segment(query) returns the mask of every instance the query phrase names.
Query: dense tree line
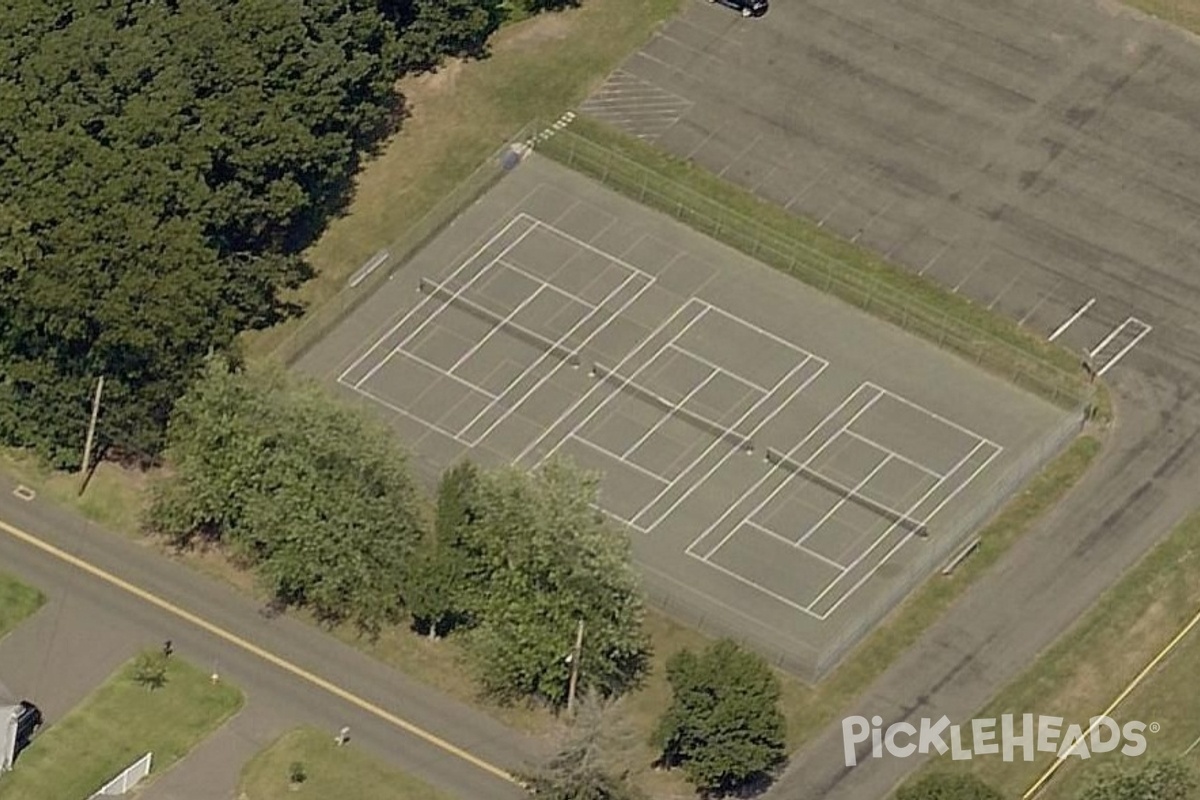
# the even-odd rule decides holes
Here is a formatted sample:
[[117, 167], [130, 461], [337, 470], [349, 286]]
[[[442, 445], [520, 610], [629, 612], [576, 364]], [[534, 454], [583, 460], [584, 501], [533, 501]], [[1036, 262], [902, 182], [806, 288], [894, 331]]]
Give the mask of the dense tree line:
[[107, 378], [99, 446], [146, 458], [160, 452], [169, 412], [210, 351], [229, 352], [238, 332], [270, 326], [298, 311], [282, 298], [311, 275], [301, 253], [345, 201], [360, 160], [402, 117], [403, 101], [393, 86], [403, 72], [433, 67], [446, 55], [481, 55], [502, 18], [499, 0], [304, 0], [47, 0], [35, 3], [0, 1], [0, 265], [0, 442], [36, 448], [59, 467], [78, 463], [94, 381]]
[[587, 631], [580, 658], [579, 689], [613, 697], [636, 685], [645, 672], [648, 647], [642, 627], [643, 609], [626, 534], [611, 527], [595, 508], [597, 478], [564, 462], [552, 462], [532, 474], [509, 468], [480, 470], [465, 462], [445, 472], [435, 501], [413, 483], [405, 456], [386, 427], [357, 410], [344, 407], [317, 388], [269, 369], [235, 370], [217, 357], [177, 405], [167, 431], [170, 472], [155, 484], [146, 526], [185, 547], [201, 542], [217, 543], [254, 571], [276, 604], [306, 607], [330, 622], [351, 621], [369, 633], [406, 619], [423, 629], [461, 637], [477, 666], [483, 689], [502, 701], [534, 699], [556, 707], [565, 704], [577, 625], [582, 620]]

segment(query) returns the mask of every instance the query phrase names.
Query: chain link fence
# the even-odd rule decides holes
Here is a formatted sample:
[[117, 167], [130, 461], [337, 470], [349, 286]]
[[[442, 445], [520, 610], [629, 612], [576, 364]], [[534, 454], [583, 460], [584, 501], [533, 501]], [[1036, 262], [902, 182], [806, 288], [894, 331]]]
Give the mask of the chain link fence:
[[[857, 260], [837, 258], [797, 238], [787, 227], [802, 223], [781, 210], [760, 220], [740, 212], [680, 182], [669, 174], [638, 162], [568, 129], [537, 143], [538, 151], [649, 207], [666, 213], [699, 231], [808, 284], [954, 352], [1063, 408], [1073, 408], [1086, 401], [1090, 392], [1080, 371], [1072, 371], [1042, 355], [1019, 345], [1026, 336], [1015, 324], [994, 314], [986, 317], [995, 330], [979, 327], [984, 318], [968, 301], [948, 297], [944, 306], [913, 296], [919, 292], [928, 296], [936, 291], [931, 282], [877, 262], [869, 266]], [[759, 202], [750, 194], [730, 185], [726, 191], [741, 193], [743, 201]], [[1069, 363], [1064, 351], [1047, 348], [1049, 354]]]
[[[662, 211], [706, 235], [867, 312], [953, 352], [1070, 412], [1037, 446], [1020, 455], [987, 486], [984, 499], [942, 528], [934, 521], [928, 536], [908, 543], [896, 556], [901, 571], [874, 590], [868, 604], [830, 616], [818, 642], [794, 637], [718, 608], [691, 587], [677, 585], [668, 577], [648, 572], [644, 583], [648, 601], [666, 613], [709, 634], [733, 639], [763, 654], [777, 666], [814, 683], [826, 677], [877, 624], [925, 579], [948, 563], [969, 544], [971, 535], [997, 513], [1022, 484], [1043, 468], [1081, 432], [1092, 410], [1093, 390], [1080, 371], [1067, 369], [1074, 355], [1035, 342], [1009, 320], [982, 312], [960, 298], [947, 298], [945, 304], [930, 302], [939, 290], [926, 280], [889, 266], [838, 257], [796, 237], [793, 226], [804, 223], [769, 213], [758, 219], [734, 209], [661, 170], [636, 161], [588, 137], [567, 129], [537, 143], [539, 152], [651, 208]], [[758, 201], [743, 192], [742, 205]]]
[[287, 365], [292, 365], [310, 348], [325, 336], [423, 247], [440, 233], [468, 207], [484, 195], [507, 171], [515, 166], [520, 157], [514, 146], [528, 141], [535, 126], [531, 124], [521, 130], [406, 230], [386, 248], [380, 251], [349, 278], [346, 286], [326, 302], [309, 309], [294, 329], [271, 352], [273, 358]]
[[763, 655], [774, 665], [814, 685], [829, 675], [858, 643], [928, 577], [943, 568], [971, 542], [971, 536], [997, 514], [1020, 487], [1058, 455], [1082, 431], [1087, 419], [1086, 407], [1081, 406], [1033, 448], [1026, 452], [992, 480], [984, 499], [942, 528], [936, 518], [930, 523], [927, 537], [910, 539], [893, 560], [903, 571], [874, 589], [869, 585], [861, 589], [872, 596], [867, 607], [836, 612], [821, 625], [828, 626], [817, 641], [802, 640], [715, 606], [708, 597], [691, 586], [681, 586], [665, 576], [647, 571], [642, 585], [648, 602], [668, 615], [711, 636], [731, 639]]

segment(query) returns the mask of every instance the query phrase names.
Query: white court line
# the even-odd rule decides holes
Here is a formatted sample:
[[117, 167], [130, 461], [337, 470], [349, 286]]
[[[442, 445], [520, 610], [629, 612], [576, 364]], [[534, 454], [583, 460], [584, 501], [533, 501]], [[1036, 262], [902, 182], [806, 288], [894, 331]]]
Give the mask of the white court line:
[[744, 378], [733, 372], [687, 349], [687, 348], [672, 344], [670, 348], [725, 375], [749, 388], [753, 389], [764, 394], [769, 393], [769, 390], [748, 379]]
[[688, 550], [685, 554], [720, 572], [796, 610], [806, 614], [819, 621], [821, 617], [806, 607], [792, 600], [749, 579], [737, 572]]
[[908, 465], [936, 479], [944, 477], [941, 473], [923, 465], [916, 461], [908, 458], [893, 450], [880, 444], [869, 437], [847, 429], [844, 434], [862, 442], [884, 453], [889, 454], [892, 458]]
[[667, 414], [660, 417], [651, 428], [650, 428], [630, 446], [626, 450], [622, 455], [622, 459], [626, 459], [657, 431], [683, 409], [687, 402], [693, 398], [696, 394], [709, 384], [719, 372], [713, 371], [708, 376], [689, 391], [677, 404], [673, 405], [671, 409]]
[[458, 440], [454, 433], [437, 423], [426, 420], [374, 394], [368, 390], [346, 383], [342, 383], [349, 389], [390, 410], [407, 417], [425, 426], [450, 438]]
[[[689, 552], [732, 514], [735, 508], [739, 507], [745, 499], [760, 488], [777, 470], [772, 468], [741, 494], [729, 507], [725, 512], [689, 544], [687, 551]], [[789, 457], [805, 444], [832, 418], [850, 403], [868, 384], [862, 384], [849, 395], [799, 442], [784, 455]], [[881, 390], [834, 434], [824, 441], [806, 462], [804, 467], [840, 436], [840, 432], [847, 427], [878, 400], [882, 395]], [[753, 517], [778, 491], [795, 477], [795, 473], [790, 473], [782, 484], [748, 514], [743, 515], [742, 520]], [[729, 537], [732, 533], [721, 540], [716, 547], [710, 548], [701, 560], [706, 560], [712, 556]]]
[[655, 276], [640, 269], [634, 265], [615, 255], [603, 250], [568, 233], [551, 224], [531, 215], [522, 213], [522, 215], [533, 221], [537, 225], [570, 242], [581, 248], [601, 256], [607, 260], [641, 276], [651, 281], [656, 281]]
[[[559, 372], [566, 362], [560, 362], [541, 378], [495, 420], [478, 436], [472, 440], [472, 447], [481, 442], [496, 428], [520, 408], [538, 389]], [[614, 311], [609, 316], [597, 329], [583, 339], [572, 352], [577, 355], [581, 349], [602, 332], [653, 285], [652, 281], [645, 284], [630, 298]], [[507, 385], [500, 395], [505, 396], [510, 389], [534, 371], [542, 362], [551, 357], [552, 353], [545, 352], [519, 376]], [[561, 346], [572, 334], [595, 316], [596, 310], [584, 316], [555, 342], [555, 346]], [[637, 276], [631, 274], [602, 300], [597, 310], [620, 292]], [[464, 427], [461, 432], [465, 432], [494, 407], [497, 403], [492, 403], [483, 410]]]
[[782, 535], [758, 523], [751, 519], [747, 519], [742, 524], [752, 527], [760, 532], [789, 546], [807, 554], [837, 569], [841, 572], [844, 572], [846, 568], [839, 563], [814, 551], [797, 541], [793, 541]]
[[564, 441], [572, 440], [577, 441], [593, 449], [602, 454], [620, 462], [663, 484], [670, 484], [667, 479], [640, 465], [586, 438], [572, 434], [568, 434]]
[[[399, 355], [425, 367], [430, 370], [459, 384], [470, 390], [483, 395], [494, 401], [497, 396], [472, 382], [450, 373], [443, 368], [409, 351], [400, 351]], [[339, 379], [338, 383], [356, 390], [361, 390], [362, 385], [366, 383], [368, 376], [356, 383], [345, 382]]]
[[[947, 475], [952, 475], [972, 455], [982, 446], [986, 444], [994, 449], [992, 454], [980, 465], [945, 498], [921, 520], [921, 524], [925, 525], [974, 480], [1004, 450], [1001, 446], [981, 440], [972, 451]], [[835, 603], [820, 616], [822, 620], [826, 619], [859, 588], [868, 580], [908, 541], [917, 534], [911, 530], [873, 567], [841, 596]], [[891, 532], [890, 531], [881, 536], [872, 547], [848, 566], [847, 571], [851, 570]], [[914, 508], [932, 493], [932, 488], [910, 510]], [[813, 601], [814, 605], [820, 598]], [[840, 576], [834, 582], [840, 581]], [[939, 484], [933, 488], [938, 488]]]
[[1191, 743], [1187, 749], [1183, 752], [1182, 757], [1185, 757], [1191, 753], [1198, 746], [1200, 746], [1200, 737], [1197, 737], [1197, 739]]
[[871, 382], [866, 382], [866, 384], [881, 391], [891, 398], [922, 412], [945, 425], [965, 434], [973, 439], [983, 441], [995, 447], [1002, 447], [989, 439], [932, 411], [925, 407], [889, 390]]
[[[427, 326], [439, 317], [441, 313], [465, 292], [470, 287], [483, 276], [489, 273], [511, 249], [515, 247], [536, 229], [536, 224], [521, 233], [517, 239], [508, 245], [481, 270], [455, 291], [449, 299], [444, 301], [433, 314], [421, 321], [418, 326], [393, 347], [386, 357], [373, 366], [357, 383], [358, 386], [367, 381], [397, 353], [405, 349], [405, 345], [420, 333]], [[397, 328], [414, 313], [434, 299], [432, 295], [425, 295], [415, 308], [397, 324]], [[450, 277], [438, 284], [442, 288], [467, 266], [468, 261], [455, 270]]]
[[[1153, 329], [1151, 326], [1131, 316], [1121, 327], [1122, 329], [1126, 324], [1133, 323], [1142, 326], [1142, 330], [1135, 336], [1136, 337], [1105, 363], [1097, 373], [1097, 377], [1101, 377], [1121, 359]], [[1115, 336], [1116, 330], [1102, 343], [1106, 344]], [[1097, 347], [1095, 352], [1099, 352], [1103, 345]], [[1093, 352], [1090, 356], [1095, 357]]]
[[539, 288], [548, 289], [574, 302], [594, 310], [597, 306], [566, 290], [560, 288], [548, 280], [533, 274], [522, 268], [503, 259], [498, 259], [498, 263], [506, 269], [512, 271], [533, 282], [539, 284]]
[[452, 375], [464, 362], [472, 356], [499, 332], [505, 329], [522, 309], [539, 297], [545, 288], [544, 283], [521, 302], [506, 316], [500, 322], [496, 324], [482, 337], [477, 341], [451, 366], [446, 371]]
[[[673, 335], [666, 345], [659, 348], [650, 359], [637, 368], [633, 373], [622, 379], [616, 389], [604, 398], [602, 402], [575, 424], [565, 437], [552, 448], [541, 461], [545, 461], [553, 456], [567, 439], [574, 435], [578, 438], [585, 438], [579, 432], [602, 410], [643, 372], [662, 356], [667, 351], [667, 347], [685, 333], [693, 325], [705, 316], [706, 311], [702, 310], [700, 314], [690, 320], [682, 330]], [[610, 377], [619, 377], [620, 373], [614, 368], [610, 373]], [[605, 383], [605, 378], [598, 378], [596, 384]]]
[[[514, 459], [512, 463], [519, 463], [526, 455], [532, 451], [556, 428], [595, 393], [605, 382], [598, 381], [562, 413]], [[644, 349], [649, 342], [665, 329], [686, 309], [693, 304], [690, 299], [664, 320], [632, 350], [623, 357], [613, 369], [615, 371]], [[574, 426], [567, 436], [571, 435], [580, 426]], [[662, 349], [654, 355], [655, 359]]]
[[1049, 342], [1053, 342], [1061, 335], [1075, 322], [1085, 314], [1096, 302], [1096, 298], [1093, 297], [1080, 306], [1072, 315], [1050, 334], [1047, 340]]
[[[760, 408], [765, 401], [812, 360], [820, 364], [816, 372], [808, 378], [748, 433], [746, 437], [751, 439], [766, 425], [787, 407], [795, 397], [809, 386], [828, 367], [829, 362], [803, 350], [790, 342], [721, 308], [703, 301], [706, 307], [758, 333], [778, 342], [804, 358], [734, 422], [729, 430], [734, 430]], [[652, 522], [645, 529], [652, 530], [688, 498], [735, 454], [736, 449], [730, 449], [703, 475]], [[716, 447], [720, 444], [719, 440], [712, 443], [678, 476], [677, 480], [686, 475]], [[674, 483], [654, 498], [635, 516], [635, 520], [656, 504], [665, 494], [673, 489]], [[695, 355], [683, 348], [677, 348], [689, 355]]]
[[[791, 369], [775, 386], [756, 402], [737, 420], [733, 423], [733, 428], [738, 427], [755, 412], [782, 386], [811, 361], [817, 361], [820, 365], [812, 376], [808, 377], [747, 434], [747, 438], [753, 438], [759, 431], [792, 402], [794, 398], [806, 389], [828, 367], [828, 362], [815, 356], [810, 356]], [[647, 531], [652, 530], [686, 500], [737, 452], [737, 448], [731, 448], [709, 469], [651, 523], [646, 527]], [[719, 445], [720, 439], [710, 444], [677, 478], [680, 479], [691, 471], [693, 467], [707, 457], [710, 452]], [[635, 520], [656, 504], [675, 484], [671, 484], [641, 509]]]
[[[797, 545], [802, 544], [842, 507], [853, 497], [860, 497], [859, 491], [887, 464], [891, 461], [891, 456], [885, 454], [884, 458], [862, 479], [847, 494], [843, 494], [834, 505], [822, 517], [818, 522], [814, 525], [798, 540]], [[893, 521], [893, 527], [899, 523]]]
[[[345, 377], [355, 369], [375, 351], [380, 345], [426, 304], [430, 298], [425, 297], [418, 305], [402, 316], [399, 321], [387, 330], [361, 355], [350, 364], [339, 376], [338, 382], [345, 384]], [[473, 253], [468, 257], [451, 273], [450, 279], [456, 276], [490, 247], [523, 217], [519, 214], [487, 240]]]

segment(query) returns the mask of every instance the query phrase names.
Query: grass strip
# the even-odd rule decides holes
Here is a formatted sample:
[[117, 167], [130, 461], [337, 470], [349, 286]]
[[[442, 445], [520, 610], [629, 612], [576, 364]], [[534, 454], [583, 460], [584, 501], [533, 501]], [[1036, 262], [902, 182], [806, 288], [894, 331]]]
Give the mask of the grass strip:
[[742, 188], [598, 121], [581, 116], [567, 129], [537, 145], [540, 152], [648, 206], [671, 215], [699, 231], [868, 312], [934, 342], [1065, 408], [1074, 408], [1088, 401], [1090, 393], [1075, 354], [1021, 328], [1017, 323], [948, 291], [934, 282], [897, 267]]
[[22, 621], [40, 608], [46, 600], [41, 592], [20, 582], [7, 574], [0, 573], [0, 640]]
[[184, 757], [193, 747], [240, 709], [244, 698], [239, 690], [225, 683], [212, 684], [208, 674], [175, 657], [169, 662], [166, 685], [153, 691], [138, 685], [133, 678], [133, 661], [126, 664], [61, 720], [47, 720], [46, 728], [19, 757], [14, 771], [0, 780], [0, 796], [30, 800], [62, 800], [89, 796], [147, 752], [153, 752], [152, 774], [162, 771]]
[[[1195, 512], [1103, 595], [1086, 616], [975, 716], [996, 718], [1005, 713], [1062, 716], [1066, 722], [1086, 726], [1091, 717], [1103, 711], [1200, 608], [1200, 512]], [[1147, 733], [1147, 754], [1139, 758], [1177, 757], [1200, 736], [1200, 694], [1195, 692], [1195, 659], [1200, 656], [1200, 637], [1190, 635], [1114, 713], [1118, 725], [1131, 720], [1160, 724], [1159, 733]], [[934, 759], [924, 770], [972, 770], [1007, 796], [1020, 797], [1053, 762], [1054, 754], [1038, 753], [1034, 761], [1006, 763], [997, 757], [981, 757], [957, 763], [945, 758]], [[1116, 754], [1094, 755], [1085, 762], [1072, 758], [1039, 793], [1039, 800], [1065, 800], [1075, 796], [1085, 779], [1104, 763], [1136, 767], [1134, 761]], [[1189, 755], [1192, 766], [1200, 767], [1199, 747]]]
[[272, 800], [318, 798], [361, 798], [373, 800], [454, 800], [451, 796], [438, 791], [415, 777], [387, 767], [354, 747], [352, 743], [342, 747], [335, 745], [333, 734], [307, 727], [289, 731], [253, 758], [242, 771], [238, 796], [252, 800]]

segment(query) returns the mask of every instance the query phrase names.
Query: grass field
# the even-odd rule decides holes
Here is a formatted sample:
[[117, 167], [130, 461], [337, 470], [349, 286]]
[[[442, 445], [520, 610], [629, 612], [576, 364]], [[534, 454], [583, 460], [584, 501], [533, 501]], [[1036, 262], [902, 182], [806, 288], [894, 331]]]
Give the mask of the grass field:
[[[375, 253], [391, 244], [519, 130], [540, 118], [553, 119], [582, 101], [624, 58], [646, 41], [657, 27], [677, 10], [683, 0], [587, 0], [580, 8], [535, 17], [503, 28], [493, 39], [491, 58], [477, 62], [451, 62], [434, 74], [405, 79], [400, 85], [410, 113], [401, 130], [357, 177], [355, 195], [346, 215], [335, 220], [308, 255], [318, 275], [304, 287], [297, 298], [314, 307], [331, 298], [344, 286], [348, 277]], [[294, 329], [294, 323], [247, 337], [248, 351], [255, 356], [268, 353]]]
[[1200, 0], [1123, 0], [1127, 5], [1164, 20], [1195, 33], [1200, 33]]
[[[1085, 726], [1090, 718], [1104, 711], [1200, 608], [1200, 512], [1185, 521], [1101, 599], [1095, 608], [1017, 680], [1000, 692], [976, 717], [995, 717], [1005, 713], [1055, 715]], [[1158, 733], [1147, 733], [1147, 758], [1179, 756], [1200, 737], [1200, 695], [1195, 688], [1196, 663], [1200, 656], [1200, 630], [1194, 630], [1111, 714], [1120, 725], [1132, 720], [1162, 726]], [[1020, 797], [1053, 762], [1053, 754], [1044, 753], [1031, 764], [1020, 762], [1008, 764], [993, 756], [955, 763], [946, 758], [936, 759], [927, 769], [971, 769], [1009, 797]], [[1137, 766], [1118, 754], [1098, 754], [1085, 761], [1070, 759], [1038, 796], [1039, 800], [1069, 800], [1098, 766], [1124, 760], [1124, 766]], [[1200, 778], [1200, 748], [1198, 744], [1187, 759]]]
[[[390, 769], [351, 746], [338, 747], [328, 733], [310, 728], [300, 728], [286, 734], [256, 756], [243, 770], [239, 788], [238, 800], [272, 800], [318, 798], [360, 798], [364, 800], [455, 800], [412, 776]], [[291, 775], [294, 764], [302, 765], [305, 779], [296, 785], [291, 782]]]
[[13, 577], [0, 573], [0, 640], [25, 619], [32, 614], [45, 602], [45, 598], [39, 591], [19, 582]]
[[171, 659], [166, 686], [150, 692], [132, 680], [132, 663], [125, 665], [62, 720], [47, 720], [46, 728], [20, 757], [13, 773], [0, 781], [0, 800], [82, 800], [147, 752], [153, 752], [153, 774], [168, 768], [236, 712], [244, 701], [240, 691], [225, 683], [211, 685], [208, 674], [178, 659]]

